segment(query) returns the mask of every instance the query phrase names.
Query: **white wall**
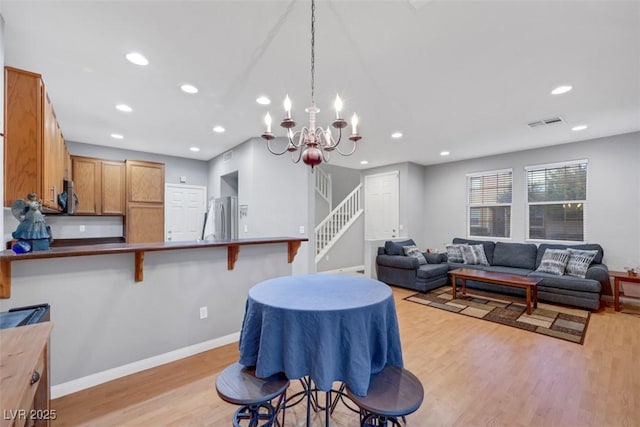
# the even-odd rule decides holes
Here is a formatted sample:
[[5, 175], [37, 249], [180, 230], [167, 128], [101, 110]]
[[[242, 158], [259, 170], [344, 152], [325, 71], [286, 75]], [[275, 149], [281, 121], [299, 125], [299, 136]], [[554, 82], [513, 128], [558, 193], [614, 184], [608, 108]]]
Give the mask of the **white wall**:
[[[279, 236], [308, 237], [309, 241], [301, 245], [293, 266], [293, 274], [303, 274], [315, 271], [315, 263], [313, 257], [313, 237], [315, 206], [315, 190], [313, 176], [309, 167], [301, 163], [297, 164], [292, 163], [288, 155], [276, 156], [269, 153], [262, 139], [254, 138], [232, 149], [232, 158], [226, 162], [223, 154], [209, 161], [209, 197], [218, 197], [220, 193], [220, 177], [233, 171], [238, 171], [238, 195], [239, 205], [248, 205], [248, 216], [240, 220], [239, 237], [275, 237]], [[304, 227], [304, 233], [300, 233], [300, 227]]]
[[627, 134], [470, 160], [425, 167], [424, 182], [425, 205], [424, 209], [425, 227], [422, 239], [428, 246], [441, 248], [453, 238], [466, 236], [466, 173], [508, 168], [513, 168], [512, 241], [523, 242], [526, 235], [526, 179], [525, 166], [583, 159], [588, 159], [588, 171], [587, 202], [585, 222], [586, 241], [603, 245], [606, 262], [611, 270], [619, 270], [629, 264], [640, 264], [640, 166], [640, 132]]

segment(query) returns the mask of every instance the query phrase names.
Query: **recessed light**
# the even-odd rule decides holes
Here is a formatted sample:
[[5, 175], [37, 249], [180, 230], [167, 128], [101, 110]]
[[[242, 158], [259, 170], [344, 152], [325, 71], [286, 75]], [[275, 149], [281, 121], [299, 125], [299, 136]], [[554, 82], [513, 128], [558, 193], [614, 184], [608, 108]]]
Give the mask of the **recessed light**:
[[194, 86], [190, 84], [184, 84], [180, 86], [180, 87], [183, 92], [190, 94], [194, 94], [198, 92], [198, 89]]
[[124, 136], [120, 134], [112, 133], [110, 136], [115, 139], [120, 139], [120, 140], [124, 138]]
[[568, 92], [572, 90], [572, 86], [567, 85], [563, 85], [555, 88], [551, 91], [551, 94], [556, 95], [563, 94]]
[[402, 138], [403, 134], [400, 132], [394, 132], [391, 136], [392, 138], [397, 139]]
[[201, 150], [199, 148], [194, 146], [195, 147], [190, 147], [190, 150], [193, 152], [197, 152]]
[[442, 156], [446, 156], [450, 155], [450, 152], [448, 151], [441, 151], [440, 154]]
[[225, 128], [222, 126], [218, 126], [220, 125], [213, 127], [213, 131], [217, 133], [223, 133], [225, 132]]
[[271, 103], [270, 99], [265, 96], [261, 96], [256, 99], [256, 101], [257, 103], [263, 105], [268, 105]]
[[125, 112], [131, 112], [133, 111], [131, 107], [125, 104], [119, 104], [114, 107], [120, 111]]
[[587, 125], [579, 125], [572, 127], [571, 131], [580, 131], [586, 129], [587, 129]]
[[148, 60], [142, 54], [135, 52], [131, 52], [126, 55], [126, 59], [133, 63], [137, 65], [144, 66], [148, 65]]
[[368, 161], [364, 160], [363, 159], [360, 163], [360, 164], [365, 165], [369, 163]]

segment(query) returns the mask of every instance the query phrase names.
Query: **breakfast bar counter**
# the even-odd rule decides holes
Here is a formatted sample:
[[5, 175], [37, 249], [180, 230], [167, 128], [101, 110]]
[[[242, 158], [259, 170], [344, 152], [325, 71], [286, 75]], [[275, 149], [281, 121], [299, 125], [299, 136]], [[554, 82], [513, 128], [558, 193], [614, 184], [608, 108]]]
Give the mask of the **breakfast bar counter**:
[[292, 263], [302, 242], [309, 240], [305, 238], [280, 237], [272, 237], [268, 238], [249, 238], [241, 239], [170, 242], [139, 244], [114, 243], [106, 244], [55, 247], [45, 251], [37, 251], [21, 254], [17, 254], [10, 250], [6, 250], [0, 253], [0, 298], [11, 298], [11, 262], [26, 260], [113, 254], [126, 253], [133, 253], [135, 265], [135, 282], [143, 281], [143, 272], [144, 256], [145, 252], [224, 247], [227, 247], [227, 270], [233, 270], [238, 257], [241, 246], [286, 243], [288, 247], [288, 263]]

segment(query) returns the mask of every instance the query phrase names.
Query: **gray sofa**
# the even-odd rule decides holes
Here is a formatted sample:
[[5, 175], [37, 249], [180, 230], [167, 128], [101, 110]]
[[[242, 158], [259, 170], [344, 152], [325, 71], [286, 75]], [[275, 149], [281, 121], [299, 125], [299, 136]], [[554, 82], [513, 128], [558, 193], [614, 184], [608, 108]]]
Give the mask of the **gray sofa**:
[[[482, 244], [489, 265], [473, 265], [461, 263], [448, 262], [446, 254], [424, 254], [428, 264], [420, 265], [416, 258], [402, 255], [398, 248], [414, 244], [413, 240], [398, 242], [386, 242], [384, 247], [379, 247], [376, 259], [376, 267], [378, 279], [386, 283], [425, 292], [449, 283], [448, 270], [460, 268], [471, 268], [489, 271], [532, 276], [543, 278], [538, 287], [538, 300], [594, 310], [599, 309], [602, 286], [609, 282], [608, 268], [603, 262], [603, 248], [597, 244], [562, 245], [558, 244], [546, 244], [510, 243], [472, 240], [455, 238], [452, 243], [473, 245]], [[560, 276], [536, 271], [539, 266], [546, 249], [563, 249], [568, 248], [598, 251], [584, 278], [565, 275]], [[524, 297], [524, 290], [487, 283], [468, 280], [466, 287], [498, 293]]]

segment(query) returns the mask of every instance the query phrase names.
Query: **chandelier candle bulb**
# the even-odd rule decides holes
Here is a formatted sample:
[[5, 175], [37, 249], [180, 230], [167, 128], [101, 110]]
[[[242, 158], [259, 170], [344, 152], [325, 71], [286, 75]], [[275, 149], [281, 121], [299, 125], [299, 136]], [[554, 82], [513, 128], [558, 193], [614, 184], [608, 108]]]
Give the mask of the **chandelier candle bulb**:
[[352, 134], [355, 135], [357, 134], [358, 116], [354, 113], [351, 120], [352, 124]]
[[335, 106], [336, 114], [336, 119], [340, 119], [340, 113], [342, 109], [343, 105], [343, 103], [338, 94], [336, 97], [336, 99], [334, 105]]
[[292, 104], [291, 106], [291, 101], [287, 94], [284, 101], [284, 105], [285, 111], [287, 114], [287, 118], [291, 119], [291, 110]]
[[271, 133], [271, 129], [272, 119], [268, 111], [267, 113], [264, 120], [266, 125], [266, 133]]

